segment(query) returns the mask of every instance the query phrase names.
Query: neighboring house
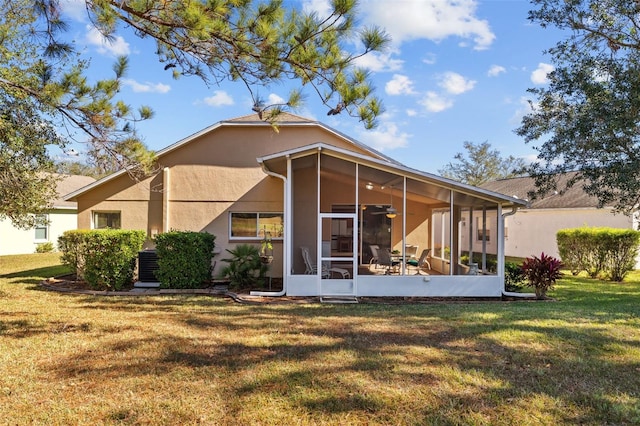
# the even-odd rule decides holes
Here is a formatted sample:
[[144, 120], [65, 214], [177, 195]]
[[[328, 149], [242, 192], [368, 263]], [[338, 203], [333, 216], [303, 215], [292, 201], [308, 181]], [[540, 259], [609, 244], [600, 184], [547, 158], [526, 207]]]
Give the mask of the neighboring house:
[[95, 181], [92, 177], [73, 175], [64, 175], [57, 185], [56, 191], [58, 195], [44, 215], [48, 221], [48, 224], [25, 230], [14, 227], [10, 219], [0, 220], [0, 255], [8, 255], [34, 253], [38, 244], [50, 242], [56, 247], [58, 238], [63, 232], [77, 228], [77, 206], [75, 202], [64, 200], [63, 196]]
[[[206, 231], [216, 236], [216, 275], [220, 270], [225, 250], [243, 243], [259, 245], [265, 231], [272, 237], [274, 260], [270, 267], [270, 276], [283, 278], [284, 289], [280, 292], [258, 293], [271, 295], [362, 296], [445, 296], [500, 297], [504, 288], [503, 262], [499, 259], [497, 272], [465, 276], [470, 269], [459, 264], [460, 255], [464, 252], [457, 223], [475, 211], [495, 212], [492, 228], [497, 230], [497, 253], [503, 253], [500, 241], [503, 212], [525, 205], [524, 201], [490, 191], [458, 183], [432, 174], [409, 168], [321, 123], [288, 114], [279, 121], [277, 130], [254, 115], [220, 122], [159, 151], [156, 156], [163, 172], [138, 182], [134, 181], [123, 171], [113, 174], [67, 196], [78, 203], [78, 228], [118, 227], [145, 230], [150, 239], [158, 233], [173, 230]], [[403, 252], [408, 245], [415, 254], [428, 248], [430, 271], [404, 267]], [[376, 247], [380, 250], [399, 250], [388, 266], [371, 255]]]
[[[526, 257], [534, 255], [539, 255], [543, 252], [552, 256], [559, 257], [556, 239], [557, 230], [584, 226], [595, 227], [607, 227], [629, 229], [637, 229], [637, 225], [632, 217], [614, 213], [610, 207], [599, 208], [597, 199], [585, 193], [581, 185], [577, 184], [564, 191], [552, 193], [542, 198], [535, 199], [529, 203], [528, 207], [519, 209], [517, 213], [506, 218], [505, 225], [505, 254], [509, 256]], [[481, 186], [486, 189], [514, 196], [523, 199], [527, 199], [529, 193], [535, 190], [535, 184], [533, 179], [529, 177], [520, 177], [489, 182]], [[570, 175], [566, 175], [559, 180], [558, 188], [563, 188]]]

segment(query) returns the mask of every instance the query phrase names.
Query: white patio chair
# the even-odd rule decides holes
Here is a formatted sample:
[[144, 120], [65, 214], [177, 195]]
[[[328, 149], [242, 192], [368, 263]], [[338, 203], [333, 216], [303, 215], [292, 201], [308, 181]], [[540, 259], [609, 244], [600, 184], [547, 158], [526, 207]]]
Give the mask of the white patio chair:
[[[308, 247], [300, 246], [302, 255], [305, 265], [305, 274], [316, 275], [318, 271], [317, 265], [312, 261]], [[324, 265], [322, 265], [321, 274], [322, 278], [331, 278], [333, 273], [340, 275], [344, 279], [350, 278], [350, 274], [348, 270], [341, 268], [334, 267], [328, 268]]]
[[430, 271], [431, 266], [428, 260], [431, 249], [424, 249], [421, 254], [419, 260], [413, 259], [409, 259], [407, 262], [407, 268], [411, 267], [416, 269], [416, 274], [421, 274], [422, 270], [423, 270], [425, 265], [427, 266]]
[[417, 259], [418, 251], [418, 245], [411, 245], [407, 244], [409, 245], [405, 245], [405, 256], [408, 260], [413, 259]]
[[369, 248], [372, 256], [369, 263], [371, 267], [371, 265], [376, 265], [377, 267], [378, 255], [379, 245], [369, 245]]
[[397, 267], [400, 263], [400, 261], [392, 259], [389, 249], [385, 249], [381, 250], [378, 250], [378, 255], [377, 264], [385, 268], [385, 274], [389, 274], [393, 271], [395, 272]]

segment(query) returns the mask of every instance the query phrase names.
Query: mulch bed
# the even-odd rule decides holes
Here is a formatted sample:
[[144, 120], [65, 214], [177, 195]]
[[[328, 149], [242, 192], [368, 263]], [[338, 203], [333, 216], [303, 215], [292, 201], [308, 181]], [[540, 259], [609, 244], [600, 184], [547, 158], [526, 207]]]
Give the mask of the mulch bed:
[[[228, 291], [224, 282], [212, 282], [199, 289], [160, 289], [156, 288], [146, 289], [135, 289], [133, 284], [118, 291], [95, 290], [85, 281], [76, 279], [76, 275], [68, 275], [59, 277], [46, 279], [40, 283], [41, 287], [49, 290], [61, 292], [97, 295], [122, 296], [128, 296], [180, 294], [192, 294], [228, 297], [239, 303], [264, 304], [283, 303], [320, 303], [320, 297], [303, 297], [281, 296], [274, 297], [250, 296], [251, 290], [266, 291], [265, 289], [237, 289], [232, 292]], [[527, 298], [503, 296], [501, 298], [463, 297], [357, 297], [358, 303], [371, 304], [397, 304], [474, 303], [493, 301], [538, 301], [534, 298]], [[273, 282], [271, 291], [279, 291], [282, 287], [282, 283]], [[548, 302], [554, 299], [546, 298]]]

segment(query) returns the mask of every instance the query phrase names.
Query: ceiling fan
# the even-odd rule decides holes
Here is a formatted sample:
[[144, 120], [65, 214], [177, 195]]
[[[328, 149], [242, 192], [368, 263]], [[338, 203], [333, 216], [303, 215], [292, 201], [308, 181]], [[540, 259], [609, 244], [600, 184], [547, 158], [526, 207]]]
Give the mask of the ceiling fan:
[[[384, 210], [376, 212], [372, 212], [371, 215], [376, 215], [385, 214], [387, 218], [388, 218], [392, 219], [396, 217], [397, 213], [397, 209], [393, 207], [393, 186], [391, 186], [390, 198], [391, 198], [390, 202], [390, 206], [388, 207]], [[380, 208], [383, 206], [376, 206]]]

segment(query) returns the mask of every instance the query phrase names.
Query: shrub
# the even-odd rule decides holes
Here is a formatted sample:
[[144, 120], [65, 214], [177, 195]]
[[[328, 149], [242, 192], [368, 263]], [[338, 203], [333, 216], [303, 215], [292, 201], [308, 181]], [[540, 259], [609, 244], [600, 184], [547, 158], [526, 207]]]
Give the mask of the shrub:
[[50, 253], [54, 251], [54, 246], [52, 242], [47, 242], [43, 243], [37, 244], [36, 249], [36, 253]]
[[516, 292], [522, 289], [525, 285], [525, 281], [526, 279], [523, 271], [521, 265], [514, 262], [505, 262], [505, 287], [506, 291]]
[[[464, 265], [469, 265], [469, 262], [476, 263], [481, 270], [483, 263], [482, 260], [482, 253], [474, 252], [472, 260], [469, 259], [469, 254], [467, 251], [463, 251], [460, 257], [460, 263]], [[494, 254], [485, 254], [486, 268], [486, 272], [495, 273], [497, 270], [497, 256]]]
[[561, 277], [561, 269], [562, 265], [561, 261], [551, 256], [547, 256], [543, 252], [540, 257], [533, 256], [532, 258], [526, 258], [521, 267], [524, 275], [528, 282], [528, 286], [534, 287], [537, 299], [544, 299], [548, 290], [551, 290], [557, 279]]
[[256, 284], [263, 281], [268, 268], [260, 259], [260, 250], [254, 246], [246, 244], [239, 244], [234, 250], [229, 249], [225, 250], [233, 256], [222, 260], [228, 263], [221, 271], [220, 278], [230, 279], [232, 287], [236, 287], [245, 288]]
[[163, 288], [197, 288], [211, 279], [211, 262], [215, 245], [215, 236], [206, 232], [172, 231], [156, 235], [154, 240], [156, 244], [156, 252], [158, 256], [158, 270], [154, 273]]
[[633, 270], [635, 266], [635, 259], [638, 253], [638, 246], [640, 242], [640, 233], [634, 230], [622, 229], [611, 229], [603, 236], [601, 241], [602, 249], [606, 254], [605, 269], [607, 277], [612, 281], [621, 282], [629, 271]]
[[579, 227], [574, 229], [567, 229], [559, 230], [556, 235], [556, 238], [559, 254], [565, 267], [569, 269], [574, 276], [579, 274], [587, 266], [586, 257], [586, 238]]
[[120, 230], [105, 229], [90, 231], [84, 236], [84, 278], [94, 289], [103, 290], [120, 290], [123, 286], [132, 282], [134, 273], [137, 254], [141, 249], [146, 237], [146, 231]]
[[580, 271], [586, 271], [590, 277], [595, 278], [599, 276], [603, 276], [615, 281], [621, 281], [628, 272], [634, 268], [635, 260], [640, 242], [640, 233], [635, 230], [611, 228], [595, 228], [584, 227], [580, 228], [560, 230], [557, 234], [557, 242], [560, 255], [563, 261], [573, 274], [577, 275]]
[[86, 251], [86, 237], [90, 230], [71, 230], [69, 231], [65, 231], [58, 239], [58, 248], [61, 253], [61, 262], [70, 268], [73, 274], [75, 274], [81, 280], [83, 277]]

